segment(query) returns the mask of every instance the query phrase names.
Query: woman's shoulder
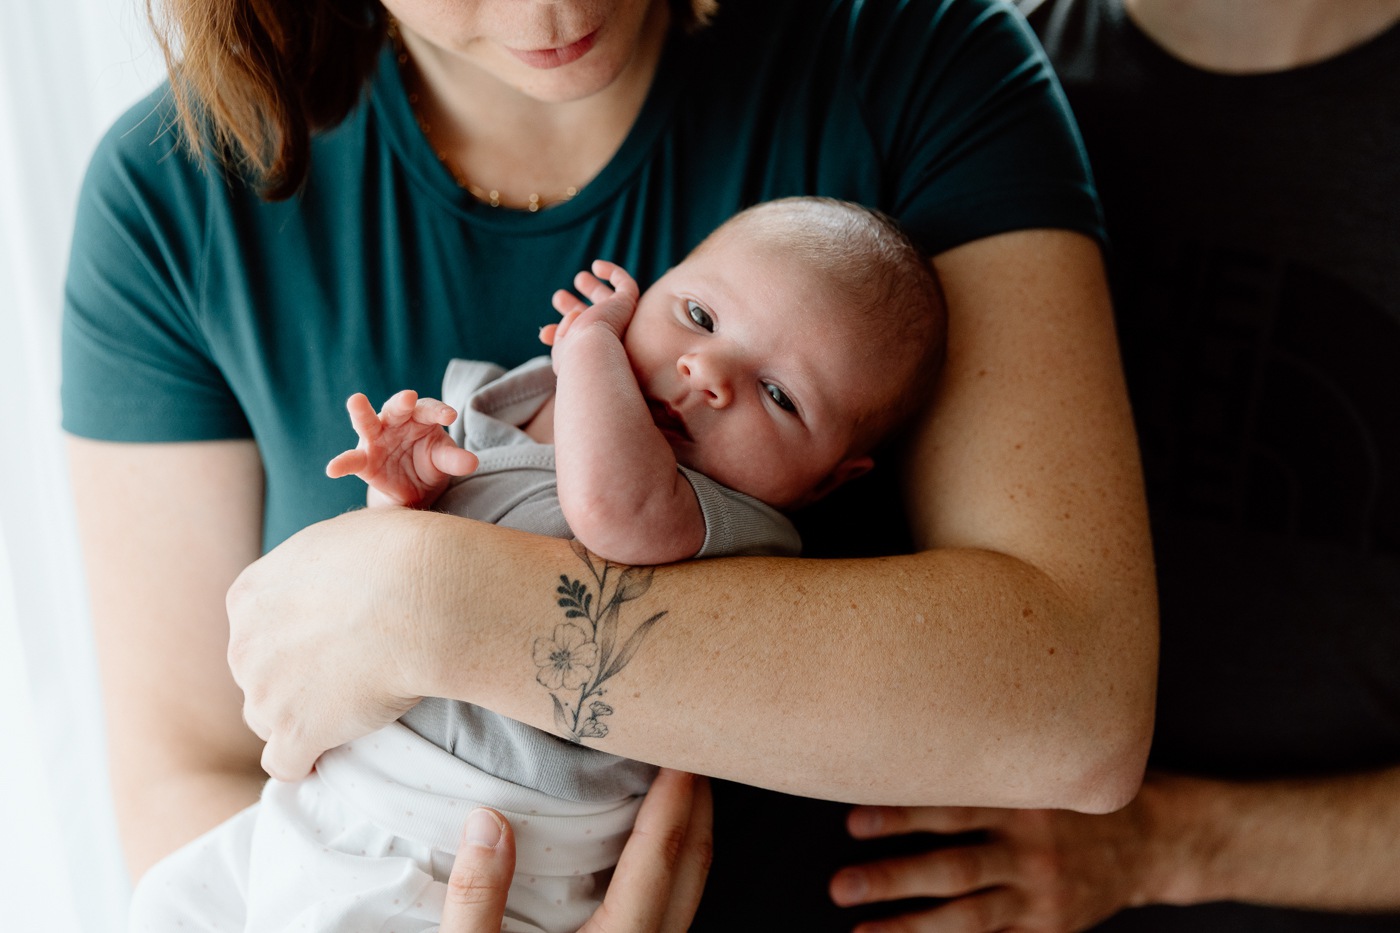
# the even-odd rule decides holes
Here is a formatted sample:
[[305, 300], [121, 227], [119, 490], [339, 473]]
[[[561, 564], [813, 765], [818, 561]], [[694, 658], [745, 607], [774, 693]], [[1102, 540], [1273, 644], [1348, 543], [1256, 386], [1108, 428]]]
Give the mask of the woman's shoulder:
[[223, 172], [217, 159], [197, 157], [188, 144], [168, 82], [163, 82], [122, 114], [101, 137], [89, 159], [79, 199], [76, 231], [81, 241], [84, 231], [117, 229], [132, 240], [193, 244], [200, 240], [210, 194], [220, 187], [215, 173]]

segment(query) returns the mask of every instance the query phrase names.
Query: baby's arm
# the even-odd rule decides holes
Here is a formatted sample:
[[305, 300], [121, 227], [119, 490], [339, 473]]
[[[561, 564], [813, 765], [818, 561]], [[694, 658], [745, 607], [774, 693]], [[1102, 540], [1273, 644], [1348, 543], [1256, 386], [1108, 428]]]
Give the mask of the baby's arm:
[[356, 393], [346, 402], [351, 422], [360, 439], [356, 448], [339, 454], [326, 466], [327, 475], [334, 478], [355, 474], [369, 485], [368, 506], [395, 505], [428, 509], [449, 485], [453, 477], [471, 474], [479, 464], [476, 455], [457, 446], [442, 428], [454, 421], [458, 413], [440, 400], [419, 398], [413, 390], [402, 390], [391, 397], [377, 414], [364, 394]]
[[559, 325], [543, 330], [542, 339], [553, 345], [553, 361], [558, 380], [554, 419], [558, 490], [562, 511], [577, 539], [592, 552], [619, 563], [651, 565], [694, 557], [705, 541], [705, 522], [695, 492], [678, 469], [674, 452], [654, 424], [623, 347], [622, 339], [640, 298], [635, 280], [612, 262], [595, 261], [592, 273], [580, 272], [573, 284], [592, 303], [591, 307], [566, 290], [555, 293], [553, 306], [564, 315]]

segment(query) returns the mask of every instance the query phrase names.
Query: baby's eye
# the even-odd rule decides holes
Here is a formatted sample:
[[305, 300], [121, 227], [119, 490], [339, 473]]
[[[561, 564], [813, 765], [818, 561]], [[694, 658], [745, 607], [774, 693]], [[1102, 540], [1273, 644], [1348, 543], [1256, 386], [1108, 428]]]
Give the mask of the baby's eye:
[[763, 387], [778, 406], [786, 411], [794, 413], [797, 412], [795, 406], [782, 389], [777, 386], [770, 383], [763, 383]]
[[704, 308], [694, 301], [691, 300], [687, 302], [687, 311], [690, 318], [696, 325], [707, 331], [713, 332], [714, 326], [713, 321], [709, 314]]

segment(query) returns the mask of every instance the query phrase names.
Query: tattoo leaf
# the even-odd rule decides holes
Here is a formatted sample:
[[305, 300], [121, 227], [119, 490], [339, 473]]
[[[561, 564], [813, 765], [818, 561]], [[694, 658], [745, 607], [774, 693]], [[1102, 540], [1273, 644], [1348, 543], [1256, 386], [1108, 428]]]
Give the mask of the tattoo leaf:
[[618, 582], [614, 599], [621, 602], [629, 601], [644, 595], [651, 586], [654, 573], [654, 567], [628, 567], [622, 573]]
[[593, 563], [591, 553], [576, 539], [570, 539], [570, 545], [572, 550], [587, 567], [590, 573], [596, 579], [600, 577]]
[[595, 683], [600, 683], [610, 678], [628, 664], [655, 623], [668, 614], [664, 610], [657, 613], [642, 623], [638, 627], [627, 640], [615, 659], [608, 666], [605, 672]]
[[560, 700], [552, 692], [550, 695], [553, 701], [555, 725], [557, 730], [562, 734], [573, 735], [574, 731], [573, 727], [567, 722], [567, 714]]
[[[616, 633], [621, 603], [615, 595], [602, 613], [597, 625], [597, 638], [599, 647], [600, 669], [607, 663], [612, 654], [616, 638]], [[599, 683], [604, 678], [600, 678], [594, 683]]]

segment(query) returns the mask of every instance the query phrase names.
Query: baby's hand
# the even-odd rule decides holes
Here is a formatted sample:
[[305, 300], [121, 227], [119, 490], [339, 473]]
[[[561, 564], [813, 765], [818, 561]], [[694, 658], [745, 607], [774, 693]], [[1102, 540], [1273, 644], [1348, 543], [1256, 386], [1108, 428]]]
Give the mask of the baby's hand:
[[618, 265], [604, 260], [596, 260], [592, 265], [592, 271], [581, 271], [574, 277], [574, 288], [592, 304], [586, 303], [573, 293], [562, 289], [555, 292], [552, 298], [552, 306], [563, 316], [560, 322], [543, 327], [540, 334], [541, 341], [555, 348], [556, 361], [558, 351], [571, 330], [594, 323], [605, 325], [621, 340], [636, 310], [639, 297], [639, 289], [634, 279]]
[[352, 425], [359, 437], [357, 448], [340, 453], [327, 464], [326, 472], [332, 479], [354, 474], [370, 485], [369, 505], [391, 504], [417, 508], [428, 508], [448, 486], [452, 477], [470, 475], [478, 466], [478, 457], [458, 446], [442, 428], [456, 420], [457, 411], [436, 399], [420, 399], [413, 390], [402, 390], [391, 397], [377, 414], [364, 394], [356, 393], [346, 402]]

